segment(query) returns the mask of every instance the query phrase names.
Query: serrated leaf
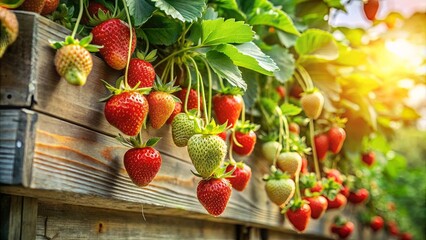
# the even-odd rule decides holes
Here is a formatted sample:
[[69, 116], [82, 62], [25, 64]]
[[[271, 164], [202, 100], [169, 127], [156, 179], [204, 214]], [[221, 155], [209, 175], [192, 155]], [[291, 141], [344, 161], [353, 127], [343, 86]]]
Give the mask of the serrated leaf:
[[329, 61], [337, 59], [339, 55], [338, 47], [335, 41], [333, 36], [329, 33], [318, 29], [310, 29], [305, 32], [296, 40], [295, 49], [300, 56], [302, 62], [310, 60], [310, 61], [319, 62]]
[[215, 45], [231, 43], [243, 43], [251, 41], [253, 39], [254, 33], [250, 26], [241, 21], [236, 22], [234, 19], [227, 19], [226, 21], [222, 18], [212, 20], [204, 20], [202, 23], [202, 36], [201, 41], [203, 45]]
[[266, 75], [272, 76], [274, 71], [279, 70], [277, 65], [275, 63], [269, 56], [264, 54], [257, 45], [252, 42], [241, 44], [239, 45], [223, 44], [214, 49], [225, 54], [232, 60], [235, 65], [243, 67], [260, 73]]
[[216, 74], [220, 77], [225, 79], [233, 86], [239, 87], [245, 91], [247, 87], [246, 82], [242, 78], [241, 72], [239, 71], [238, 67], [233, 64], [231, 59], [226, 55], [220, 52], [212, 50], [206, 53], [207, 60], [210, 66]]
[[295, 105], [289, 103], [285, 103], [280, 106], [282, 114], [288, 116], [293, 116], [297, 115], [302, 112], [302, 109], [299, 107]]
[[289, 80], [292, 76], [294, 72], [295, 68], [295, 60], [293, 56], [288, 50], [277, 45], [274, 45], [271, 49], [267, 49], [269, 50], [264, 52], [271, 57], [278, 66], [279, 67], [279, 71], [274, 72], [274, 76], [279, 82], [284, 83]]
[[134, 18], [134, 22], [135, 26], [139, 26], [146, 22], [152, 15], [155, 9], [156, 8], [151, 5], [149, 0], [127, 0], [127, 4], [129, 11], [130, 15]]
[[201, 17], [206, 5], [204, 0], [193, 0], [189, 2], [186, 0], [151, 0], [154, 2], [156, 7], [163, 11], [168, 15], [183, 22], [192, 22], [196, 20]]
[[256, 78], [257, 74], [253, 71], [243, 68], [241, 70], [243, 78], [247, 84], [247, 89], [243, 96], [244, 101], [246, 109], [252, 109], [252, 108], [255, 103], [258, 96], [259, 92], [258, 82]]
[[162, 45], [169, 46], [176, 42], [181, 34], [182, 30], [182, 25], [175, 21], [175, 20], [157, 15], [154, 15], [144, 24], [143, 29], [147, 37], [150, 44], [158, 45]]
[[267, 11], [262, 12], [262, 11], [258, 12], [248, 19], [249, 24], [254, 25], [265, 25], [274, 27], [283, 31], [286, 32], [299, 36], [300, 34], [299, 32], [293, 23], [292, 19], [284, 12], [281, 10], [274, 8]]

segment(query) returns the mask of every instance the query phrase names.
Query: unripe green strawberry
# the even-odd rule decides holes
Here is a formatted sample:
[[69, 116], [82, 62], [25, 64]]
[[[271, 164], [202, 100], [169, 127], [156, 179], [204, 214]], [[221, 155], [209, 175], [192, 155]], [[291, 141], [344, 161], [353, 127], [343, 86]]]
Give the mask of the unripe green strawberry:
[[226, 155], [227, 149], [226, 143], [217, 135], [201, 134], [196, 134], [190, 138], [188, 142], [188, 152], [193, 164], [199, 175], [205, 178], [210, 177], [213, 173], [222, 163]]
[[199, 182], [197, 189], [197, 197], [199, 201], [203, 206], [210, 214], [214, 216], [218, 216], [223, 213], [226, 207], [231, 195], [232, 190], [230, 182], [226, 179], [220, 178], [211, 178], [209, 179], [204, 179]]
[[316, 91], [312, 93], [310, 93], [304, 94], [301, 99], [301, 106], [305, 113], [308, 118], [313, 119], [317, 119], [320, 115], [322, 111], [324, 103], [324, 98], [323, 96], [320, 92]]
[[18, 21], [15, 14], [11, 11], [5, 8], [0, 7], [0, 58], [2, 57], [8, 46], [12, 44], [17, 38], [19, 31], [19, 26]]
[[262, 151], [263, 155], [267, 161], [268, 160], [271, 163], [273, 163], [274, 159], [278, 156], [282, 148], [281, 144], [278, 142], [274, 141], [270, 141], [265, 143], [262, 145]]
[[70, 45], [66, 45], [60, 48], [56, 53], [54, 61], [58, 74], [65, 79], [71, 84], [80, 86], [85, 84], [88, 76], [90, 73], [93, 66], [93, 63], [91, 55], [84, 47], [77, 44], [72, 44]]
[[288, 176], [284, 174], [279, 170], [264, 179], [266, 180], [265, 188], [266, 192], [270, 200], [274, 203], [281, 207], [288, 203], [293, 196], [295, 192], [295, 184], [293, 180], [288, 178]]
[[188, 142], [188, 141], [195, 133], [194, 119], [189, 115], [185, 113], [181, 113], [177, 115], [176, 115], [172, 123], [172, 137], [174, 142], [176, 146], [181, 147], [187, 146]]
[[302, 164], [302, 158], [299, 153], [295, 152], [283, 152], [278, 156], [277, 161], [277, 166], [281, 171], [285, 172], [291, 176], [292, 177], [293, 177], [300, 172]]
[[150, 107], [149, 108], [148, 117], [149, 115], [151, 125], [154, 129], [158, 129], [162, 127], [170, 116], [174, 110], [175, 106], [175, 101], [172, 95], [169, 93], [159, 91], [155, 91], [150, 93], [147, 97], [148, 102]]

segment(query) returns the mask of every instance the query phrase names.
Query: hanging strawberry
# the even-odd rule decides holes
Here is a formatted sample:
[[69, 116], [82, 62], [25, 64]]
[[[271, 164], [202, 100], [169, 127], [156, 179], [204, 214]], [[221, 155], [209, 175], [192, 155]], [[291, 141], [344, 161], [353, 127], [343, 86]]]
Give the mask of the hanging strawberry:
[[227, 127], [231, 127], [235, 125], [241, 113], [243, 106], [243, 100], [241, 96], [241, 90], [238, 88], [227, 88], [216, 94], [213, 98], [213, 107], [218, 124], [223, 124], [227, 122]]
[[238, 121], [234, 129], [235, 132], [233, 136], [234, 138], [232, 139], [233, 143], [232, 150], [239, 155], [243, 156], [247, 156], [251, 154], [253, 152], [255, 144], [256, 144], [257, 137], [255, 131], [257, 131], [258, 130], [260, 126], [256, 124], [251, 123], [248, 121], [244, 122]]

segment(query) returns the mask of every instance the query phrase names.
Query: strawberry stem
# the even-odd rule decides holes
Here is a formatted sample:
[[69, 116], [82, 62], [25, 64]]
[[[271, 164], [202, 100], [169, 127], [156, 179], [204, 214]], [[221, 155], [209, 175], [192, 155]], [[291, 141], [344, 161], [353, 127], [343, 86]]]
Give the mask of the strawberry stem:
[[229, 157], [229, 161], [232, 163], [235, 163], [235, 160], [233, 158], [233, 151], [232, 153], [233, 143], [234, 139], [231, 139], [230, 141], [228, 153]]
[[235, 125], [232, 130], [232, 139], [231, 143], [234, 143], [235, 141], [235, 145], [237, 145], [239, 147], [243, 147], [238, 141], [236, 138], [235, 133]]
[[296, 199], [294, 200], [299, 201], [301, 200], [301, 196], [299, 182], [299, 176], [300, 172], [298, 172], [300, 171], [296, 172], [295, 177], [295, 185], [296, 191], [295, 189], [296, 193]]
[[128, 72], [130, 60], [131, 59], [132, 47], [133, 34], [131, 21], [129, 12], [127, 6], [126, 0], [122, 0], [123, 2], [124, 7], [126, 15], [128, 26], [129, 24], [130, 38], [129, 43], [128, 48], [129, 46], [125, 71], [124, 82], [125, 88], [129, 88], [128, 81]]
[[319, 167], [318, 158], [317, 156], [315, 143], [314, 138], [314, 120], [312, 119], [310, 119], [309, 128], [310, 126], [310, 138], [312, 149], [313, 157], [315, 168], [316, 175], [317, 179], [317, 181], [320, 181], [321, 179], [320, 171]]
[[285, 134], [286, 142], [286, 152], [289, 152], [290, 150], [290, 145], [289, 140], [290, 136], [289, 131], [289, 127], [287, 119], [287, 117], [283, 115], [281, 115], [282, 120], [284, 124], [285, 132], [286, 136]]
[[302, 88], [305, 93], [307, 90], [307, 85], [306, 87], [305, 83], [301, 77], [300, 75], [299, 77], [299, 72], [297, 71], [296, 70], [294, 76], [297, 81]]
[[74, 39], [78, 29], [78, 27], [80, 23], [82, 17], [84, 5], [83, 4], [83, 0], [80, 0], [79, 3], [80, 8], [79, 11], [77, 19], [72, 33], [71, 37]]
[[241, 95], [242, 100], [242, 104], [241, 119], [242, 123], [246, 122], [245, 121], [245, 106], [244, 97], [243, 99]]
[[208, 102], [208, 106], [210, 106], [206, 109], [204, 110], [208, 112], [208, 119], [211, 119], [211, 115], [212, 101], [212, 76], [210, 67], [208, 63], [204, 57], [199, 58], [204, 62], [206, 67], [208, 79], [209, 89]]
[[154, 65], [154, 68], [156, 68], [163, 63], [169, 59], [177, 55], [187, 51], [194, 50], [198, 48], [204, 47], [202, 46], [194, 46], [192, 47], [183, 48], [179, 50], [172, 53], [171, 54], [164, 58]]
[[167, 63], [165, 67], [161, 76], [162, 83], [165, 84], [167, 82], [166, 79], [167, 76], [169, 72], [170, 68], [171, 61], [167, 61]]
[[[284, 125], [282, 117], [282, 112], [281, 110], [277, 105], [276, 110], [277, 115], [278, 113], [279, 123], [279, 142], [282, 147], [283, 145], [283, 143], [284, 133], [285, 135], [284, 130]], [[286, 146], [288, 145], [286, 141]]]
[[145, 34], [143, 30], [140, 31], [140, 32], [145, 42], [146, 47], [145, 48], [144, 55], [146, 56], [148, 55], [149, 47], [149, 42], [146, 34]]
[[314, 89], [314, 86], [311, 78], [309, 74], [306, 70], [302, 65], [298, 65], [297, 68], [297, 69], [301, 75], [305, 82], [308, 89], [306, 90], [310, 90]]
[[[188, 85], [186, 94], [185, 98], [184, 107], [184, 111], [187, 115], [188, 114], [188, 110], [187, 107], [190, 93], [192, 81], [192, 76], [190, 72], [189, 66], [186, 64], [184, 64], [188, 75]], [[198, 101], [198, 98], [197, 99]]]

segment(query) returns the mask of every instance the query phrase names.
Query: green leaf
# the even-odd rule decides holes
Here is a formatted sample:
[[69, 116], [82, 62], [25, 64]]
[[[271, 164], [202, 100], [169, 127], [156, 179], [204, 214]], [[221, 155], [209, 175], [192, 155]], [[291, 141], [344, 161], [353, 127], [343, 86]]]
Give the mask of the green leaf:
[[168, 15], [183, 22], [192, 22], [196, 20], [201, 17], [203, 12], [206, 7], [205, 0], [192, 0], [189, 2], [186, 0], [152, 0], [155, 4], [156, 7], [163, 11]]
[[365, 35], [365, 30], [361, 28], [355, 28], [339, 27], [338, 30], [345, 35], [346, 39], [349, 41], [351, 46], [357, 47], [362, 45], [362, 39]]
[[245, 20], [246, 18], [243, 12], [240, 10], [236, 0], [211, 0], [213, 1], [209, 1], [209, 3], [214, 4], [216, 10], [219, 14], [221, 16], [227, 19], [232, 18], [234, 18], [238, 20]]
[[278, 38], [283, 45], [287, 48], [293, 47], [298, 37], [299, 36], [297, 36], [293, 34], [287, 33], [280, 30], [276, 30]]
[[220, 52], [212, 50], [206, 53], [207, 60], [210, 66], [216, 74], [220, 77], [225, 79], [233, 86], [239, 87], [245, 91], [247, 88], [247, 84], [242, 78], [241, 72], [239, 71], [238, 67], [233, 64], [231, 59], [226, 55]]
[[225, 44], [221, 45], [214, 49], [227, 55], [231, 59], [235, 65], [243, 67], [260, 73], [266, 75], [272, 76], [274, 71], [277, 71], [279, 68], [275, 63], [269, 56], [264, 54], [257, 45], [252, 42], [242, 44], [238, 45]]
[[250, 26], [241, 21], [235, 22], [235, 19], [229, 19], [225, 21], [223, 18], [212, 20], [206, 20], [202, 22], [202, 45], [216, 45], [230, 43], [243, 43], [251, 41], [253, 39], [254, 33]]
[[324, 1], [329, 7], [344, 11], [346, 14], [347, 12], [345, 7], [346, 6], [342, 4], [341, 0], [324, 0]]
[[243, 79], [244, 79], [247, 84], [247, 89], [243, 96], [244, 102], [245, 102], [245, 106], [247, 110], [252, 108], [255, 103], [259, 93], [259, 89], [258, 82], [256, 78], [257, 74], [253, 71], [243, 68], [241, 70]]
[[152, 15], [155, 9], [156, 8], [151, 5], [149, 0], [127, 0], [127, 5], [129, 9], [130, 14], [134, 19], [135, 26], [139, 26], [146, 22]]
[[295, 105], [289, 103], [285, 103], [280, 106], [283, 115], [291, 116], [295, 116], [302, 112], [302, 109], [299, 107]]
[[248, 19], [248, 23], [252, 25], [265, 25], [274, 27], [285, 32], [286, 32], [299, 36], [300, 34], [299, 32], [293, 23], [292, 19], [284, 12], [278, 9], [274, 8], [266, 11], [262, 11], [258, 12]]
[[273, 114], [275, 113], [277, 105], [277, 103], [271, 99], [270, 98], [262, 97], [260, 100], [260, 104], [268, 113]]
[[147, 37], [150, 44], [159, 45], [164, 45], [169, 46], [176, 42], [181, 34], [182, 29], [181, 25], [175, 20], [157, 15], [155, 15], [143, 25], [143, 30]]
[[295, 49], [300, 56], [302, 62], [311, 60], [315, 62], [331, 61], [337, 59], [339, 55], [338, 47], [333, 37], [330, 33], [317, 29], [309, 29], [302, 34], [297, 40], [295, 45]]
[[264, 52], [271, 57], [278, 66], [279, 67], [279, 71], [275, 71], [274, 74], [275, 77], [279, 82], [284, 83], [289, 80], [292, 76], [294, 72], [295, 68], [295, 60], [293, 56], [288, 50], [277, 45], [275, 45], [270, 49]]
[[397, 177], [402, 170], [406, 168], [406, 160], [403, 156], [392, 151], [391, 151], [387, 153], [388, 161], [387, 165], [385, 167], [385, 173], [389, 176], [393, 178]]
[[339, 56], [335, 61], [335, 63], [342, 65], [351, 66], [358, 66], [366, 63], [367, 61], [367, 54], [361, 50], [357, 49], [354, 49], [341, 43], [338, 43], [339, 51]]

